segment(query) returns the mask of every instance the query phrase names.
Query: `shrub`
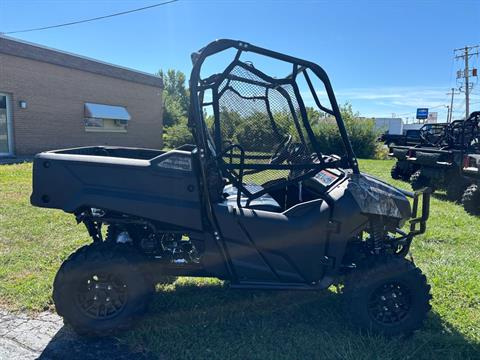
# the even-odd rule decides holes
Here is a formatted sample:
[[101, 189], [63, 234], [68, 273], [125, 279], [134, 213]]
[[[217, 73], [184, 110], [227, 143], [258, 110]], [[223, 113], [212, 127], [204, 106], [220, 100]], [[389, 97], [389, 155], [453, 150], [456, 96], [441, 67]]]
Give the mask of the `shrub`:
[[[223, 111], [221, 115], [222, 131], [223, 140], [241, 144], [245, 151], [273, 152], [272, 145], [278, 143], [279, 139], [272, 130], [272, 125], [266, 114], [255, 112], [243, 118], [239, 113]], [[385, 158], [384, 150], [383, 153], [377, 144], [378, 132], [374, 130], [374, 120], [361, 118], [358, 113], [353, 112], [351, 105], [347, 104], [341, 107], [342, 116], [354, 151], [358, 158]], [[311, 120], [313, 130], [321, 149], [324, 154], [336, 154], [341, 155], [345, 154], [344, 145], [334, 118], [319, 118]], [[190, 130], [187, 125], [187, 118], [182, 116], [175, 124], [165, 127], [164, 134], [164, 147], [173, 149], [186, 143], [193, 143], [193, 138]], [[280, 136], [289, 132], [297, 138], [297, 133], [287, 113], [274, 113], [275, 122]], [[213, 124], [213, 117], [205, 115], [207, 124], [210, 129]]]
[[[342, 116], [354, 151], [357, 157], [362, 158], [375, 158], [377, 150], [377, 141], [378, 133], [375, 129], [373, 119], [368, 119], [360, 118], [358, 113], [354, 113], [350, 104], [345, 104], [341, 109]], [[322, 119], [315, 124], [313, 130], [321, 148], [323, 153], [330, 154], [334, 153], [340, 155], [345, 154], [345, 149], [335, 119], [331, 118]]]
[[164, 137], [163, 135], [164, 143], [164, 148], [175, 148], [184, 144], [193, 144], [193, 137], [191, 131], [187, 125], [187, 118], [183, 118], [175, 124], [164, 128]]
[[266, 114], [256, 112], [241, 119], [236, 126], [233, 138], [237, 142], [247, 151], [271, 152], [273, 151], [272, 146], [279, 143], [288, 133], [287, 123], [282, 119], [280, 117], [281, 114], [275, 114], [275, 125], [278, 132], [274, 132], [271, 121]]
[[378, 143], [377, 141], [375, 154], [374, 158], [378, 160], [385, 160], [389, 158], [388, 156], [389, 152], [389, 148], [385, 145], [382, 143]]

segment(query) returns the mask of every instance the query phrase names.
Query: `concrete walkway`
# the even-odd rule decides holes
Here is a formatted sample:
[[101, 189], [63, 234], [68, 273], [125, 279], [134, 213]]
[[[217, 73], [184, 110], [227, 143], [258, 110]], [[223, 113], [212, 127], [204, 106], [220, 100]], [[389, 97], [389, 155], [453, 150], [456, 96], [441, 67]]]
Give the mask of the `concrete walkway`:
[[44, 312], [32, 317], [22, 314], [13, 314], [0, 309], [0, 360], [28, 360], [35, 359], [50, 360], [63, 359], [76, 360], [105, 359], [132, 360], [157, 359], [151, 354], [131, 350], [128, 346], [122, 344], [115, 338], [83, 338], [78, 336], [69, 328], [63, 325], [62, 319], [58, 316], [48, 312]]

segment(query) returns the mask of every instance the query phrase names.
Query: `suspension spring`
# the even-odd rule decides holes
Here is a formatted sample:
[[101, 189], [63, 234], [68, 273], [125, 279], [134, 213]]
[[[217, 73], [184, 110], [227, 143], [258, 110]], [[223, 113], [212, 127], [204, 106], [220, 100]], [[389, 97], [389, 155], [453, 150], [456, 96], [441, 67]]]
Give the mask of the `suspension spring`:
[[371, 239], [373, 247], [373, 252], [376, 254], [380, 254], [380, 253], [382, 249], [384, 234], [384, 225], [382, 220], [380, 217], [371, 220]]

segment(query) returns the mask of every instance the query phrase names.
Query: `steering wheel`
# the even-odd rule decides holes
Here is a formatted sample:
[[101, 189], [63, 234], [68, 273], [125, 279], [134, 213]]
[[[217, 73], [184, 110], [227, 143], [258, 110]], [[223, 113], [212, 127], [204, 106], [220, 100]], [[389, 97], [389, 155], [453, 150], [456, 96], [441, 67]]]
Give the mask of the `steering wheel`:
[[289, 158], [289, 148], [293, 138], [291, 135], [287, 135], [280, 143], [275, 150], [273, 154], [270, 159], [269, 164], [272, 164], [277, 165], [282, 163]]

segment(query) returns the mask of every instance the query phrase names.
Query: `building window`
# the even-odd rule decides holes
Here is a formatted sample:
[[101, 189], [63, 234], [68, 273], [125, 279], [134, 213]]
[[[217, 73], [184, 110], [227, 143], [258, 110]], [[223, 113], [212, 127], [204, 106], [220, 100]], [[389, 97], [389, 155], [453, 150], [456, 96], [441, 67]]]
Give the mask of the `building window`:
[[97, 132], [127, 132], [128, 123], [132, 118], [125, 107], [102, 104], [90, 103], [85, 103], [84, 108], [84, 122], [86, 131]]

